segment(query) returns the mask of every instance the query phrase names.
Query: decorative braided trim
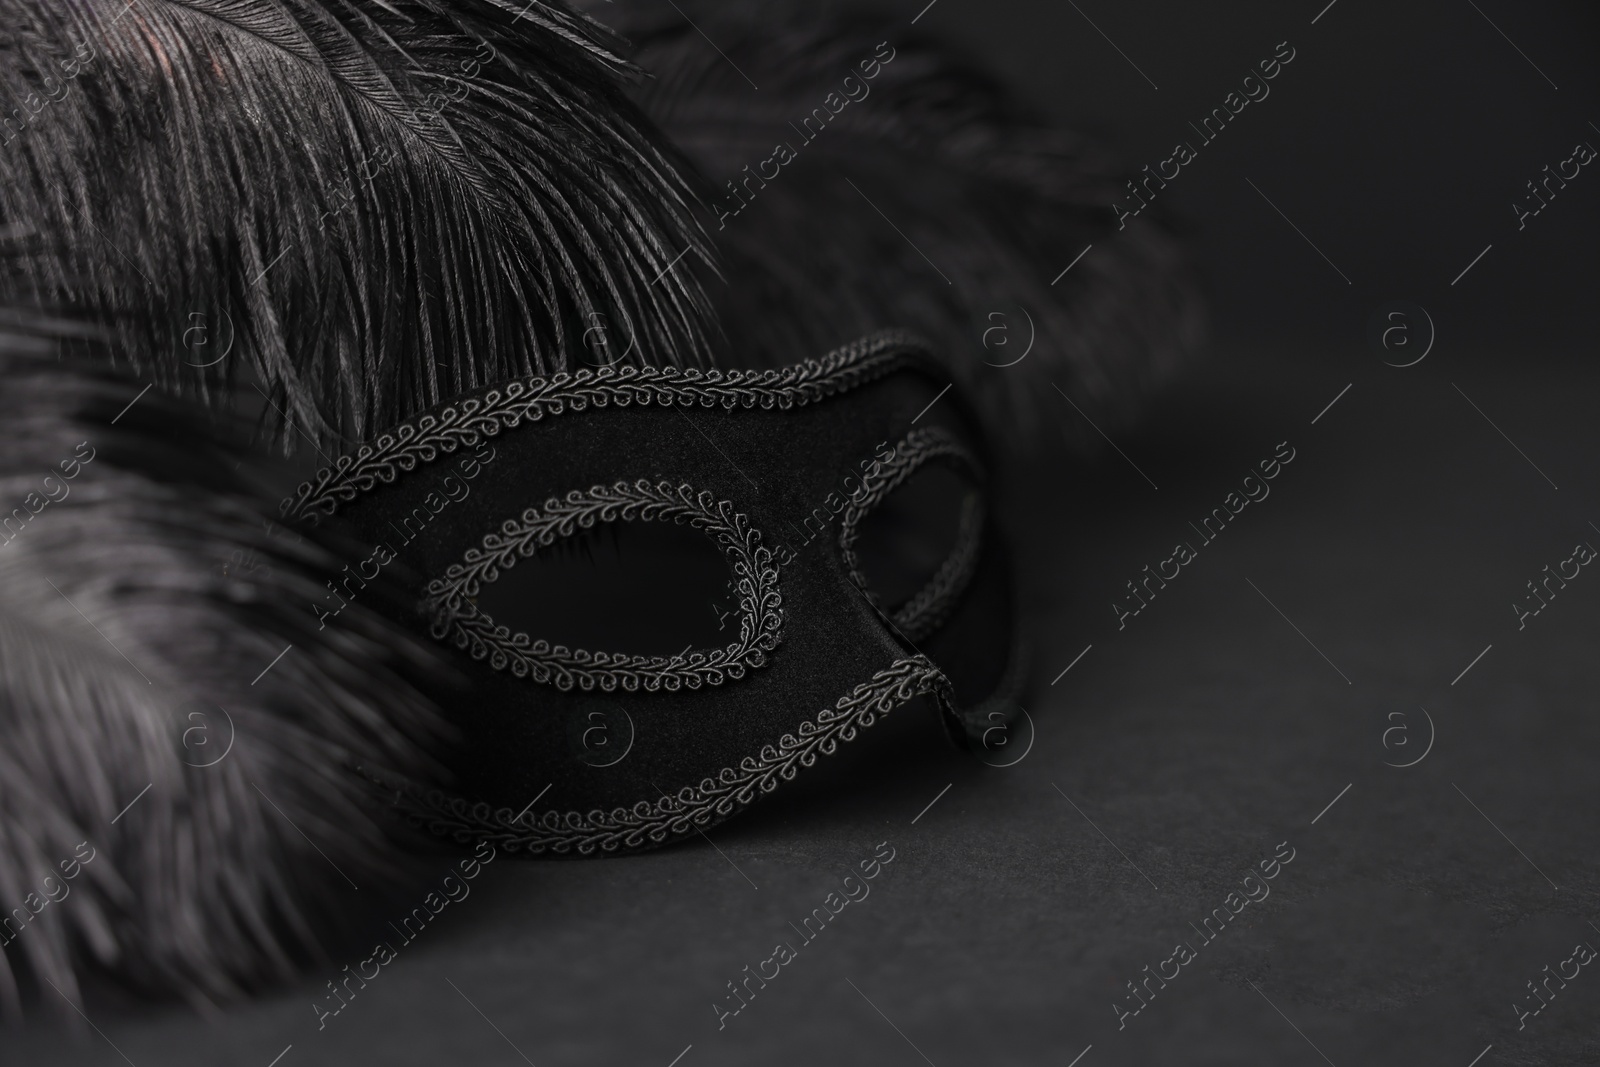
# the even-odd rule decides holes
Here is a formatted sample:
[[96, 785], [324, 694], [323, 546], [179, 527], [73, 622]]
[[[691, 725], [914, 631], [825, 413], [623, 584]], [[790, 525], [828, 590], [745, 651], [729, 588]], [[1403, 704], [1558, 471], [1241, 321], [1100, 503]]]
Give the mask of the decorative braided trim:
[[413, 823], [466, 844], [485, 839], [500, 847], [532, 853], [589, 854], [658, 845], [724, 819], [795, 776], [800, 768], [812, 766], [819, 755], [831, 755], [880, 717], [916, 697], [931, 693], [946, 702], [950, 686], [944, 675], [925, 658], [919, 655], [897, 660], [818, 715], [771, 745], [693, 786], [684, 786], [671, 796], [605, 811], [593, 810], [588, 813], [550, 811], [520, 819], [511, 808], [496, 808], [432, 790], [402, 789], [401, 806]]
[[957, 542], [939, 568], [920, 591], [895, 612], [893, 620], [906, 639], [914, 643], [927, 638], [946, 623], [976, 571], [976, 564], [981, 546], [984, 506], [980, 500], [970, 497], [964, 500], [957, 533]]
[[[782, 611], [774, 553], [761, 545], [762, 535], [730, 501], [718, 501], [708, 491], [696, 495], [690, 486], [639, 481], [572, 491], [563, 498], [552, 497], [540, 508], [530, 508], [492, 533], [426, 588], [422, 611], [432, 619], [431, 634], [495, 668], [563, 689], [647, 691], [693, 689], [743, 678], [746, 667], [761, 668], [781, 639]], [[587, 652], [549, 643], [495, 624], [474, 602], [482, 586], [497, 581], [502, 571], [557, 541], [603, 521], [675, 521], [706, 533], [727, 555], [739, 595], [740, 618], [739, 639], [723, 648], [662, 657]]]
[[918, 337], [903, 331], [884, 331], [861, 339], [816, 359], [773, 370], [738, 370], [613, 366], [518, 379], [399, 424], [303, 483], [281, 509], [286, 520], [298, 519], [312, 523], [380, 484], [392, 484], [400, 474], [530, 421], [601, 407], [657, 404], [707, 407], [786, 409], [812, 403], [880, 378], [903, 366], [916, 365], [927, 347]]
[[[982, 468], [971, 452], [947, 431], [940, 428], [914, 429], [894, 447], [892, 457], [866, 474], [842, 516], [839, 546], [851, 579], [880, 611], [885, 610], [863, 574], [854, 548], [861, 522], [890, 494], [928, 461], [943, 458], [981, 484], [985, 479]], [[891, 619], [911, 643], [923, 639], [943, 624], [972, 579], [981, 550], [985, 508], [981, 500], [969, 497], [963, 504], [955, 544], [939, 568], [919, 592], [896, 610]]]

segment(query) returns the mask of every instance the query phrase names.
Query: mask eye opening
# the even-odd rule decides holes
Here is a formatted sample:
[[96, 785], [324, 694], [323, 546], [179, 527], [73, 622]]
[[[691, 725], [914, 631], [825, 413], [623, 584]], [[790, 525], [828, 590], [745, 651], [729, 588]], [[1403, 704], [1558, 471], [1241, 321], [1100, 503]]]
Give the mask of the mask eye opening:
[[[971, 583], [984, 547], [984, 531], [987, 518], [986, 475], [975, 456], [952, 433], [940, 427], [913, 430], [893, 448], [888, 456], [872, 463], [842, 516], [839, 548], [852, 581], [905, 639], [914, 644], [941, 628]], [[913, 592], [888, 598], [873, 587], [863, 563], [861, 548], [863, 523], [930, 463], [950, 469], [962, 489], [953, 542], [930, 574]]]
[[[514, 676], [566, 690], [639, 691], [693, 689], [743, 678], [747, 670], [765, 666], [782, 637], [783, 614], [777, 562], [759, 530], [731, 503], [687, 486], [641, 480], [573, 491], [526, 510], [487, 535], [426, 587], [421, 609], [433, 637]], [[671, 657], [585, 651], [545, 641], [496, 623], [476, 602], [483, 589], [516, 564], [601, 523], [628, 521], [672, 522], [689, 526], [707, 536], [725, 554], [738, 600], [737, 636], [723, 647], [687, 650]]]

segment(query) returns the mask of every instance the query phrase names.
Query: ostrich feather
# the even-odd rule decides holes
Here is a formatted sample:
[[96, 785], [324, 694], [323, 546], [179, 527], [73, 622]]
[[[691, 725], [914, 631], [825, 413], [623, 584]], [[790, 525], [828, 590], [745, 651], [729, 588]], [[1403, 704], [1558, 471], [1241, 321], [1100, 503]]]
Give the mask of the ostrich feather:
[[[273, 400], [268, 421], [292, 423], [320, 442], [358, 440], [453, 394], [517, 375], [555, 372], [571, 364], [586, 329], [608, 326], [639, 338], [634, 357], [665, 363], [703, 359], [709, 310], [693, 268], [710, 257], [671, 151], [622, 91], [631, 73], [604, 29], [550, 0], [0, 0], [0, 227], [61, 238], [32, 260], [30, 287], [46, 306], [69, 301], [107, 326], [122, 360], [160, 386], [227, 403], [232, 388], [255, 383]], [[193, 315], [233, 324], [248, 355], [200, 369], [181, 343]]]
[[[938, 342], [956, 380], [986, 409], [1006, 444], [1027, 445], [1029, 428], [1069, 421], [1052, 382], [1099, 422], [1126, 422], [1150, 387], [1168, 377], [1199, 345], [1204, 326], [1198, 293], [1178, 239], [1149, 211], [1120, 228], [1111, 206], [1124, 191], [1117, 163], [1089, 139], [1041, 120], [1018, 105], [990, 75], [921, 33], [862, 14], [821, 14], [813, 4], [743, 5], [684, 0], [674, 7], [636, 1], [591, 3], [587, 10], [612, 22], [637, 45], [631, 58], [655, 77], [634, 88], [642, 107], [692, 159], [703, 176], [707, 223], [731, 283], [713, 294], [732, 361], [789, 362], [888, 324], [910, 327]], [[794, 159], [772, 166], [778, 144], [791, 147]]]
[[290, 975], [336, 925], [402, 871], [384, 799], [371, 796], [361, 771], [395, 781], [434, 780], [438, 769], [426, 754], [444, 733], [426, 693], [443, 678], [428, 652], [374, 613], [382, 594], [376, 585], [323, 626], [314, 610], [341, 569], [334, 534], [293, 534], [271, 526], [277, 499], [262, 469], [200, 410], [105, 368], [55, 361], [61, 338], [82, 330], [7, 314], [0, 318], [0, 374], [8, 401], [6, 447], [0, 451], [0, 942], [0, 1014], [13, 1015], [29, 987], [68, 1015], [82, 976], [106, 971], [149, 994], [176, 994], [200, 1003], [228, 998]]

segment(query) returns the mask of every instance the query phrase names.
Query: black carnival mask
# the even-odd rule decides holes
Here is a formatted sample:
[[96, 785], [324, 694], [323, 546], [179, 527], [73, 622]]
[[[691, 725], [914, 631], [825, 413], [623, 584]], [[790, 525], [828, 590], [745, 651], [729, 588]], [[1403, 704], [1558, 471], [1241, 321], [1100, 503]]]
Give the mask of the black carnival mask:
[[[291, 520], [337, 514], [372, 551], [349, 571], [358, 584], [397, 560], [418, 579], [416, 624], [454, 651], [471, 685], [449, 714], [465, 738], [455, 792], [407, 795], [410, 814], [436, 832], [532, 852], [581, 853], [653, 846], [721, 822], [917, 695], [932, 696], [955, 742], [976, 749], [1008, 722], [1021, 668], [1008, 563], [986, 495], [985, 459], [977, 424], [916, 338], [885, 332], [790, 368], [758, 371], [607, 367], [518, 380], [465, 395], [384, 433], [302, 487], [284, 509]], [[671, 523], [709, 538], [731, 574], [724, 644], [661, 656], [578, 650], [507, 624], [479, 602], [514, 569], [606, 524]], [[876, 590], [865, 552], [874, 540], [895, 554], [906, 523], [864, 534], [887, 499], [934, 467], [960, 487], [954, 531], [915, 587]], [[345, 600], [337, 595], [316, 611], [331, 615]]]

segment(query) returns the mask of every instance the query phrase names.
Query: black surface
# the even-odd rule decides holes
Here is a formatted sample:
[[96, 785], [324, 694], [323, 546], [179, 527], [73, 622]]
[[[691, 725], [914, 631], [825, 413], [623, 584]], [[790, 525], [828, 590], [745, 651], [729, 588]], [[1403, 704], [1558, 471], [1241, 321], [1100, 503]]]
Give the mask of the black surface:
[[[1011, 769], [993, 769], [948, 748], [931, 708], [907, 707], [868, 733], [832, 775], [778, 795], [699, 843], [596, 863], [500, 860], [319, 1033], [312, 1004], [338, 967], [296, 989], [212, 1019], [100, 1002], [94, 1023], [135, 1064], [263, 1063], [293, 1044], [285, 1063], [523, 1063], [593, 1063], [666, 1064], [691, 1044], [680, 1064], [923, 1062], [907, 1038], [935, 1064], [1066, 1063], [1092, 1043], [1083, 1064], [1322, 1062], [1311, 1042], [1334, 1064], [1465, 1064], [1492, 1043], [1487, 1063], [1594, 1063], [1600, 982], [1587, 968], [1519, 1035], [1512, 1003], [1581, 941], [1597, 944], [1595, 656], [1600, 580], [1585, 571], [1520, 632], [1510, 602], [1581, 539], [1596, 543], [1594, 371], [1567, 365], [1534, 382], [1504, 353], [1440, 352], [1414, 369], [1389, 369], [1363, 354], [1277, 351], [1222, 356], [1122, 448], [1160, 489], [1115, 455], [1092, 471], [1061, 457], [1040, 465], [1022, 574], [1041, 641], [1033, 750]], [[1120, 633], [1108, 602], [1284, 439], [1297, 450], [1263, 502], [1252, 504]], [[1261, 904], [1252, 904], [1121, 1033], [1112, 1004], [1147, 963], [1153, 968], [1283, 840], [1296, 851]], [[712, 1006], [747, 964], [755, 967], [882, 840], [897, 858], [721, 1032]], [[8, 1062], [122, 1063], [96, 1032], [74, 1045], [46, 1029], [8, 1039]], [[1460, 386], [1560, 488], [1554, 488], [1461, 396]], [[1405, 770], [1426, 739], [1425, 706], [1438, 732], [1427, 758]], [[1351, 380], [1353, 388], [1312, 426], [1319, 411]]]

